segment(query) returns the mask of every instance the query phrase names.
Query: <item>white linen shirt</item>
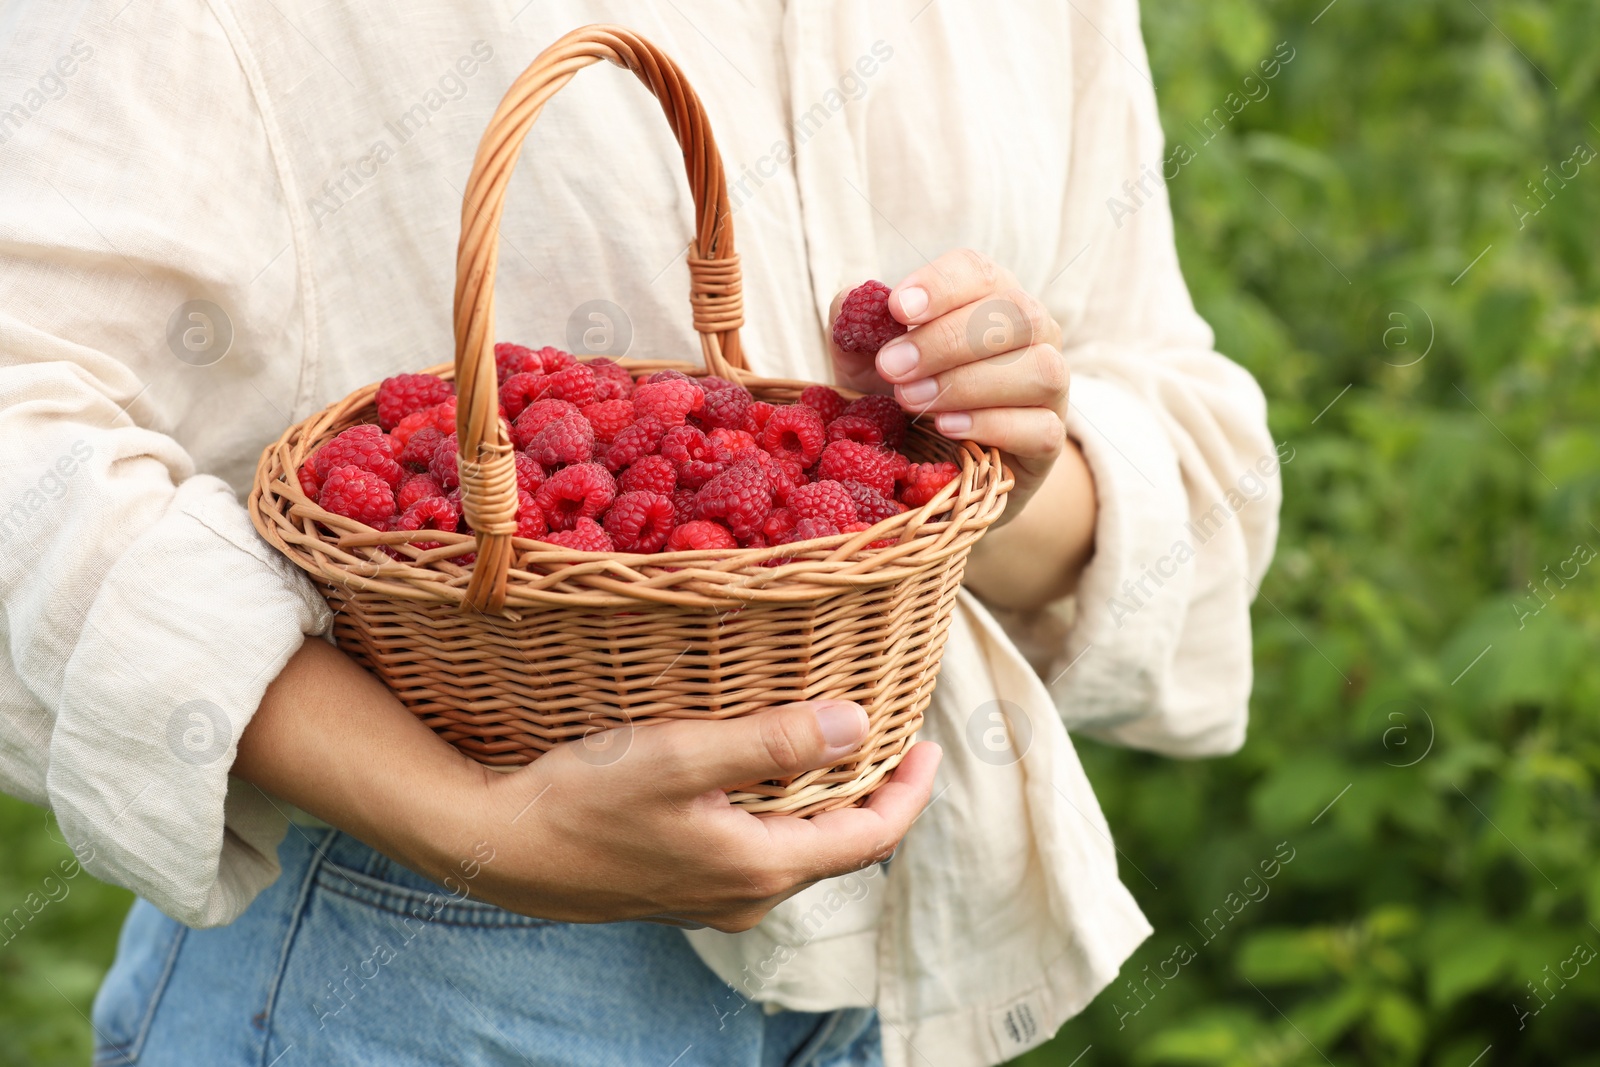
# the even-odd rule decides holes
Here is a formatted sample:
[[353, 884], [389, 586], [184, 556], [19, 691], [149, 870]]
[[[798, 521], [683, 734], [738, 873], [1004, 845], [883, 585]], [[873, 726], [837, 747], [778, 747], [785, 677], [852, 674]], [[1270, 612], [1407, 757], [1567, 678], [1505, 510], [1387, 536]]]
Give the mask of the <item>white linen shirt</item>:
[[[227, 775], [239, 734], [303, 634], [325, 633], [330, 615], [309, 582], [256, 535], [241, 505], [262, 448], [292, 422], [374, 379], [447, 360], [460, 196], [483, 125], [514, 76], [559, 34], [590, 21], [626, 24], [675, 56], [704, 101], [727, 166], [744, 273], [746, 358], [761, 375], [827, 380], [826, 311], [838, 288], [872, 276], [892, 282], [948, 249], [970, 245], [1009, 267], [1062, 323], [1073, 374], [1069, 430], [1087, 455], [1100, 497], [1095, 553], [1075, 599], [1034, 617], [998, 620], [963, 592], [925, 731], [947, 751], [933, 803], [907, 836], [888, 871], [813, 886], [747, 934], [691, 933], [691, 944], [743, 997], [799, 1009], [877, 1004], [888, 1064], [988, 1065], [1041, 1042], [1104, 987], [1149, 928], [1118, 877], [1112, 840], [1065, 729], [1181, 756], [1230, 752], [1242, 742], [1251, 677], [1248, 604], [1273, 551], [1279, 490], [1262, 395], [1249, 375], [1215, 351], [1179, 273], [1161, 171], [1162, 141], [1134, 0], [981, 4], [948, 0], [709, 0], [662, 5], [634, 0], [396, 0], [381, 6], [235, 0], [19, 0], [0, 17], [0, 619], [0, 786], [51, 810], [90, 868], [195, 927], [229, 923], [277, 876], [284, 807]], [[629, 74], [604, 65], [583, 72], [545, 108], [510, 187], [498, 277], [498, 336], [563, 346], [576, 310], [597, 299], [622, 308], [636, 355], [696, 359], [683, 254], [692, 212], [678, 152], [655, 101]], [[216, 306], [209, 323], [187, 317], [196, 299]]]

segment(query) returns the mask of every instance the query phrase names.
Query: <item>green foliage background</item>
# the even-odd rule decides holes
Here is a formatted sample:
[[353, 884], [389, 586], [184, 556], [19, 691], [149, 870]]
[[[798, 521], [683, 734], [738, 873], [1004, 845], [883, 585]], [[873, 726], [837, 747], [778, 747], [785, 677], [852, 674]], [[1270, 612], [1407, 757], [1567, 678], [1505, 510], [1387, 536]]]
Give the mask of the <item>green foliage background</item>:
[[[1600, 958], [1574, 970], [1576, 945], [1600, 950], [1595, 779], [1600, 767], [1599, 567], [1575, 565], [1577, 545], [1600, 550], [1600, 396], [1596, 237], [1600, 211], [1600, 159], [1538, 202], [1527, 187], [1600, 139], [1600, 9], [1590, 0], [1261, 0], [1145, 0], [1144, 22], [1169, 136], [1196, 153], [1170, 183], [1186, 276], [1223, 349], [1255, 373], [1268, 394], [1275, 437], [1293, 447], [1279, 555], [1255, 610], [1257, 680], [1249, 744], [1234, 758], [1186, 764], [1081, 744], [1125, 860], [1123, 876], [1157, 929], [1116, 984], [1047, 1046], [1018, 1061], [1028, 1067], [1105, 1065], [1600, 1065]], [[0, 1065], [87, 1063], [89, 1006], [129, 896], [81, 876], [14, 941], [0, 944]], [[0, 910], [10, 910], [68, 855], [38, 810], [0, 797]], [[1209, 144], [1194, 131], [1283, 40], [1296, 51], [1292, 63]], [[1259, 868], [1283, 842], [1295, 857], [1267, 882]]]

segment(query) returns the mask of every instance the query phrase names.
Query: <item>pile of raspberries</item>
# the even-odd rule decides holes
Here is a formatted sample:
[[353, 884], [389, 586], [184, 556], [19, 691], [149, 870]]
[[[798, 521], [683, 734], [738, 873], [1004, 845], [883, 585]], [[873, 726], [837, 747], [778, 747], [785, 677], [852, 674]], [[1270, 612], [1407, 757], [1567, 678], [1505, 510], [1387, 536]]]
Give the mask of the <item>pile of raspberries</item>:
[[[907, 430], [906, 416], [891, 397], [873, 394], [850, 402], [828, 386], [809, 386], [796, 404], [768, 404], [729, 380], [659, 370], [636, 383], [622, 365], [605, 358], [580, 361], [565, 351], [503, 343], [495, 346], [501, 413], [514, 443], [519, 502], [516, 535], [580, 551], [642, 553], [772, 546], [857, 531], [929, 501], [959, 473], [955, 463], [913, 463], [897, 450]], [[380, 530], [471, 532], [461, 515], [454, 385], [432, 374], [403, 374], [383, 380], [376, 395], [378, 423], [352, 426], [316, 450], [298, 472], [301, 488], [323, 508]]]

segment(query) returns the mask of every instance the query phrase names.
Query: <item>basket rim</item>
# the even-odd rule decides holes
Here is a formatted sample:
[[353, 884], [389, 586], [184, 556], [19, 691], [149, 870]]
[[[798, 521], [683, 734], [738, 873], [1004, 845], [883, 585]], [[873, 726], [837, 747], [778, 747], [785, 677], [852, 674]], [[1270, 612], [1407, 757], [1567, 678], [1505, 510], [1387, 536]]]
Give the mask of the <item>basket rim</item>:
[[[546, 605], [622, 608], [656, 605], [719, 611], [759, 602], [791, 602], [900, 581], [961, 553], [1002, 514], [1013, 479], [996, 449], [953, 441], [961, 474], [924, 506], [885, 519], [866, 530], [774, 546], [656, 553], [586, 552], [515, 537], [504, 614], [515, 618], [515, 609]], [[449, 562], [476, 542], [475, 535], [431, 530], [384, 532], [324, 510], [304, 494], [293, 474], [325, 437], [364, 420], [357, 414], [372, 406], [379, 383], [369, 383], [289, 427], [261, 453], [247, 505], [257, 532], [310, 576], [349, 591], [464, 606], [472, 567]], [[710, 376], [703, 366], [678, 360], [614, 359], [637, 375], [670, 368], [697, 377]], [[738, 384], [759, 389], [798, 389], [816, 383], [763, 377], [737, 370]], [[454, 365], [448, 362], [418, 371], [454, 380]], [[408, 562], [396, 561], [380, 551], [386, 545], [414, 558]], [[873, 549], [866, 545], [893, 536], [898, 544]], [[439, 548], [414, 550], [415, 541], [438, 542]], [[848, 398], [862, 393], [830, 385]], [[923, 435], [935, 442], [949, 441], [924, 429]]]

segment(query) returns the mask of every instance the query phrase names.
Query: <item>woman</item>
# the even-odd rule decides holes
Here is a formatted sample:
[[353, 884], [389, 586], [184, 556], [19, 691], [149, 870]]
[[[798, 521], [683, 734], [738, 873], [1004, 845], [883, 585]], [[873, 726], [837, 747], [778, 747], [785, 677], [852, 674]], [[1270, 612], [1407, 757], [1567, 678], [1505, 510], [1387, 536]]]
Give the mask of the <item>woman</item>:
[[[723, 1064], [996, 1063], [1043, 1041], [1108, 983], [1148, 928], [1118, 877], [1109, 834], [1064, 730], [1190, 756], [1240, 745], [1250, 680], [1248, 601], [1270, 557], [1277, 511], [1276, 462], [1254, 381], [1218, 353], [1191, 306], [1174, 255], [1157, 118], [1133, 0], [1008, 4], [725, 1], [714, 5], [395, 3], [379, 14], [298, 2], [110, 3], [67, 8], [37, 4], [11, 23], [6, 65], [30, 84], [0, 121], [6, 155], [0, 389], [6, 528], [5, 788], [51, 809], [90, 870], [140, 893], [94, 1013], [100, 1064]], [[240, 504], [261, 448], [287, 425], [365, 382], [446, 359], [460, 191], [486, 117], [525, 62], [568, 29], [597, 20], [629, 25], [675, 57], [705, 102], [727, 166], [745, 278], [744, 347], [756, 372], [890, 392], [942, 432], [1004, 448], [1018, 477], [1007, 520], [974, 550], [922, 743], [867, 807], [810, 820], [759, 820], [728, 808], [718, 787], [821, 766], [862, 738], [861, 710], [836, 702], [791, 705], [731, 723], [676, 723], [637, 732], [619, 759], [568, 745], [513, 776], [486, 775], [430, 735], [379, 684], [321, 639], [332, 623], [315, 590], [255, 535]], [[690, 213], [676, 150], [655, 101], [625, 73], [586, 71], [552, 100], [527, 143], [503, 225], [497, 325], [501, 338], [576, 348], [592, 343], [654, 356], [694, 353], [681, 251]], [[912, 333], [865, 359], [828, 342], [836, 293], [869, 276], [897, 280], [889, 308]]]

